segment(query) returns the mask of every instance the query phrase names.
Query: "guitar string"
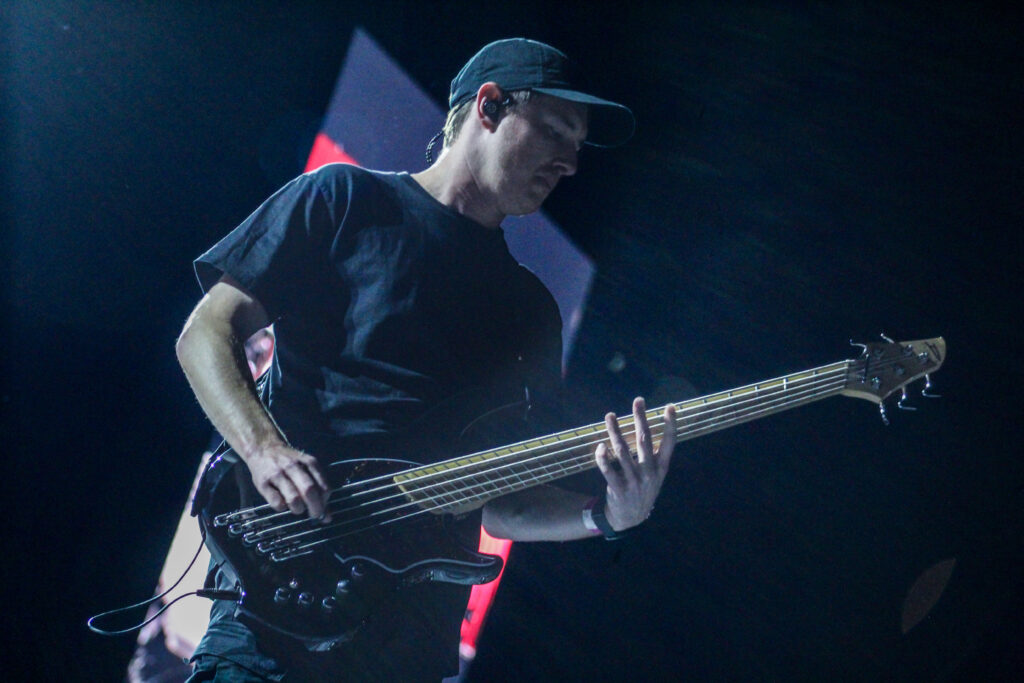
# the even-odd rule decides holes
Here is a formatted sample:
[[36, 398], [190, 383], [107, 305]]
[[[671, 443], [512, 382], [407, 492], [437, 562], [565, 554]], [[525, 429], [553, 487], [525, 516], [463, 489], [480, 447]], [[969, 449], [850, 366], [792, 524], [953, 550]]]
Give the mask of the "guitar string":
[[[269, 546], [270, 551], [279, 546], [299, 541], [302, 536], [326, 533], [344, 526], [370, 521], [373, 517], [391, 514], [413, 506], [418, 508], [409, 514], [375, 522], [366, 527], [319, 539], [290, 549], [296, 552], [377, 526], [381, 526], [449, 507], [452, 502], [446, 501], [432, 507], [423, 507], [424, 502], [436, 503], [436, 497], [409, 502], [338, 523], [305, 530], [291, 535], [277, 538]], [[774, 401], [775, 405], [764, 410], [733, 411], [738, 414], [724, 420], [703, 425], [694, 429], [692, 424], [681, 425], [681, 430], [688, 439], [730, 424], [745, 421], [756, 417], [761, 413], [770, 413], [785, 405], [786, 401]], [[550, 465], [545, 467], [558, 466], [559, 470], [555, 472], [547, 472], [539, 477], [535, 476], [531, 486], [553, 480], [594, 467], [593, 456], [589, 453], [572, 458], [557, 465]], [[507, 484], [487, 493], [486, 497], [493, 497], [522, 488], [523, 481], [508, 483], [511, 477], [503, 476]], [[787, 403], [807, 402], [832, 393], [832, 387], [825, 391], [803, 396]], [[299, 520], [290, 524], [283, 525], [278, 529], [295, 524], [307, 523], [311, 520]], [[378, 503], [390, 498], [405, 497], [400, 494], [373, 501]], [[656, 428], [664, 425], [664, 420], [659, 420], [650, 426]], [[473, 498], [479, 498], [481, 494], [474, 494]]]
[[[604, 431], [597, 424], [561, 433], [573, 435], [557, 441], [495, 457], [483, 462], [472, 462], [437, 473], [431, 473], [410, 481], [415, 484], [444, 477], [444, 484], [454, 484], [470, 478], [491, 476], [496, 472], [529, 465], [531, 461], [546, 459], [553, 461], [546, 468], [560, 466], [556, 456], [593, 445], [595, 438], [599, 441], [604, 439]], [[742, 405], [754, 402], [758, 406], [778, 404], [780, 397], [791, 402], [797, 402], [808, 398], [808, 394], [826, 382], [833, 381], [832, 372], [795, 381], [787, 386], [777, 386], [741, 400], [728, 396], [718, 400], [686, 408], [677, 405], [677, 422], [685, 421], [691, 430], [707, 429], [708, 425], [701, 425], [702, 421], [715, 424], [716, 415], [702, 420], [705, 416], [731, 408], [734, 412], [750, 409]], [[378, 477], [376, 481], [387, 481], [386, 485], [373, 488], [364, 488], [375, 479], [361, 481], [335, 490], [358, 486], [365, 489], [348, 495], [340, 501], [347, 501], [382, 491], [389, 491], [395, 489], [394, 474]], [[390, 496], [390, 498], [402, 498], [435, 488], [437, 483], [428, 483], [417, 487], [409, 487]], [[273, 513], [249, 522], [249, 526], [279, 518], [294, 518], [289, 511]], [[662, 415], [664, 408], [648, 411], [648, 423], [657, 428], [663, 424]], [[620, 430], [635, 427], [632, 417], [620, 419]], [[387, 501], [389, 497], [371, 499], [354, 507], [358, 508]], [[282, 527], [255, 531], [252, 540], [260, 540], [262, 536]], [[450, 477], [454, 471], [472, 469], [462, 477]], [[451, 496], [453, 492], [449, 491], [432, 497], [431, 502], [443, 496]], [[471, 489], [483, 486], [478, 480], [465, 488]], [[635, 430], [622, 432], [624, 437], [635, 436]], [[541, 450], [541, 455], [526, 458], [522, 457]], [[562, 446], [561, 450], [551, 450], [552, 445]], [[350, 510], [336, 509], [337, 513], [345, 513]], [[292, 520], [293, 525], [307, 520]], [[479, 498], [480, 494], [473, 492], [472, 498]], [[500, 475], [507, 481], [511, 478], [507, 475]], [[523, 483], [518, 473], [512, 472]], [[450, 505], [453, 501], [449, 500], [444, 503]], [[542, 437], [542, 441], [553, 437]]]
[[[766, 410], [756, 411], [752, 413], [747, 409], [734, 407], [750, 400], [735, 402], [733, 406], [717, 406], [710, 410], [704, 409], [715, 402], [702, 404], [694, 407], [703, 409], [689, 418], [690, 423], [683, 425], [681, 430], [688, 439], [732, 423], [749, 420], [761, 413], [772, 412], [786, 405], [786, 400], [779, 402], [777, 397], [768, 402], [760, 400], [758, 407], [772, 403], [777, 404]], [[392, 508], [383, 510], [362, 518], [358, 518], [337, 524], [329, 525], [301, 532], [285, 539], [277, 539], [276, 544], [286, 540], [293, 540], [299, 536], [315, 533], [323, 533], [347, 524], [353, 524], [383, 514], [389, 514], [414, 505], [421, 506], [420, 510], [404, 516], [388, 520], [382, 523], [390, 523], [426, 512], [431, 512], [435, 510], [442, 510], [453, 505], [453, 500], [442, 500], [441, 504], [436, 504], [437, 499], [451, 498], [462, 491], [445, 491], [438, 495], [430, 496]], [[549, 464], [542, 465], [546, 471], [540, 475], [528, 473], [533, 479], [530, 486], [554, 480], [594, 466], [592, 455], [588, 453], [565, 461], [553, 461]], [[794, 392], [784, 384], [780, 392], [778, 386], [766, 391], [765, 395], [780, 394], [786, 396], [794, 394], [787, 403], [794, 404], [812, 401], [826, 393], [832, 393], [832, 387], [816, 395], [808, 394], [806, 385], [815, 383], [821, 384], [820, 378], [827, 376], [826, 372], [793, 381], [794, 386], [799, 383], [805, 385], [802, 392]], [[506, 490], [515, 490], [522, 487], [524, 483], [519, 474], [513, 471], [512, 474], [520, 481], [498, 488], [496, 492], [492, 490], [482, 493], [473, 492], [473, 488], [481, 488], [479, 481], [466, 487], [471, 495], [460, 500], [456, 499], [454, 505], [463, 505], [469, 502], [475, 502], [475, 499], [492, 497], [503, 494]], [[518, 460], [514, 463], [508, 464], [475, 471], [461, 477], [463, 479], [485, 475], [491, 476], [497, 471], [523, 465], [524, 461]], [[694, 428], [700, 422], [699, 418], [708, 413], [720, 411], [727, 408], [732, 408], [732, 417], [716, 422], [714, 417], [707, 420], [710, 424]], [[833, 374], [840, 370], [846, 373], [851, 366], [859, 365], [864, 360], [840, 362], [832, 366], [840, 366], [830, 370], [827, 374]], [[652, 427], [658, 427], [663, 425], [663, 420], [659, 419], [661, 409], [649, 412], [654, 414], [654, 420], [648, 419]], [[369, 504], [382, 503], [390, 498], [405, 497], [404, 493], [400, 492], [398, 494], [364, 503], [356, 507], [363, 507]], [[341, 536], [334, 536], [300, 547], [300, 549], [339, 538]], [[411, 492], [407, 491], [405, 493], [421, 492], [436, 487], [436, 484], [428, 484]], [[560, 452], [570, 452], [583, 447], [587, 447], [591, 444], [585, 443], [581, 445], [575, 445]], [[767, 380], [756, 385], [750, 385], [754, 392], [758, 391], [758, 385], [770, 383], [775, 380]], [[585, 442], [593, 439], [594, 433], [580, 435]], [[438, 475], [434, 473], [419, 477], [419, 479], [436, 479]], [[728, 404], [730, 399], [736, 398], [730, 394], [719, 401]], [[636, 426], [632, 419], [627, 419], [623, 427]], [[423, 501], [433, 504], [433, 508], [422, 508]], [[507, 485], [511, 478], [507, 475], [500, 475]], [[551, 454], [547, 453], [541, 456], [537, 456], [531, 459], [538, 459], [546, 457], [550, 458]], [[625, 432], [623, 436], [630, 436], [635, 435], [635, 430], [631, 432]], [[889, 365], [900, 362], [899, 360], [884, 362], [884, 364]], [[279, 530], [284, 527], [295, 525], [294, 522], [277, 528]], [[259, 535], [266, 534], [270, 530], [260, 530]], [[478, 464], [479, 463], [470, 463], [457, 469]], [[357, 531], [349, 531], [341, 535], [349, 535]], [[446, 483], [450, 484], [453, 480], [446, 478]], [[755, 395], [752, 399], [757, 400], [762, 398]], [[357, 508], [351, 508], [341, 512], [348, 512]], [[365, 491], [355, 495], [363, 495], [369, 492]], [[682, 419], [678, 414], [676, 418], [677, 422]], [[511, 455], [523, 455], [521, 451]], [[297, 520], [298, 524], [309, 520]], [[442, 472], [441, 475], [447, 475], [451, 472]], [[570, 430], [564, 433], [576, 434]], [[682, 408], [678, 404], [676, 408]], [[288, 513], [276, 513], [288, 515]], [[734, 392], [744, 388], [741, 388], [733, 391]], [[550, 470], [557, 468], [554, 472]], [[381, 487], [377, 489], [391, 487]], [[779, 379], [788, 379], [788, 377]]]
[[[306, 551], [301, 554], [312, 552], [309, 548], [356, 533], [359, 533], [375, 526], [381, 526], [393, 523], [439, 509], [443, 509], [451, 504], [446, 502], [441, 505], [430, 508], [423, 508], [405, 515], [380, 522], [358, 529], [350, 530], [340, 534], [292, 547], [289, 551]], [[690, 425], [683, 425], [682, 431], [687, 439], [701, 435], [697, 432], [708, 432], [726, 424], [749, 420], [757, 416], [757, 412], [772, 412], [779, 406], [763, 411], [749, 412], [729, 419], [707, 425], [698, 429], [687, 429]], [[569, 461], [568, 467], [563, 467], [551, 477], [550, 472], [545, 475], [549, 481], [575, 472], [571, 470], [582, 471], [593, 466], [592, 456], [588, 454], [580, 458]], [[295, 540], [300, 536], [312, 534], [318, 534], [331, 529], [333, 527], [328, 527], [321, 529], [316, 529], [294, 535], [290, 539]], [[816, 399], [812, 396], [796, 400], [789, 403], [811, 402]], [[348, 521], [348, 525], [365, 520], [369, 521], [369, 516]], [[410, 506], [406, 504], [383, 512], [393, 512]], [[508, 490], [516, 490], [522, 483], [520, 477], [520, 484], [513, 483]], [[497, 494], [488, 492], [487, 496], [500, 495], [505, 492], [499, 489]], [[541, 477], [537, 477], [533, 485], [537, 483], [544, 483]], [[830, 395], [837, 392], [824, 392]], [[738, 414], [741, 411], [733, 411]]]
[[[421, 506], [419, 502], [404, 504], [369, 515], [353, 519], [340, 524], [311, 529], [278, 539], [277, 543], [281, 545], [291, 542], [293, 547], [278, 549], [293, 553], [302, 551], [309, 552], [316, 546], [377, 527], [384, 526], [449, 507], [448, 503], [429, 508]], [[377, 521], [357, 529], [350, 529], [334, 535], [302, 543], [299, 537], [322, 534], [342, 525], [349, 525], [371, 520], [375, 514], [390, 514], [413, 506], [418, 508], [404, 515]], [[594, 467], [592, 455], [587, 455], [569, 460], [570, 466], [574, 471], [560, 473], [549, 481]], [[519, 490], [522, 486], [514, 484], [503, 489], [499, 488], [492, 496], [498, 496], [508, 492]], [[695, 431], [714, 431], [715, 425], [709, 425]], [[735, 421], [742, 421], [757, 413], [753, 413]], [[691, 431], [686, 432], [689, 439]], [[537, 484], [546, 482], [537, 480]], [[293, 545], [297, 540], [300, 545]]]
[[[755, 389], [755, 395], [740, 401], [723, 391], [717, 400], [689, 406], [693, 401], [686, 401], [675, 404], [678, 412], [675, 419], [696, 419], [705, 414], [723, 410], [732, 400], [735, 406], [748, 401], [759, 401], [775, 393], [791, 392], [820, 382], [839, 372], [847, 372], [848, 362], [841, 362], [806, 371], [810, 373], [827, 368], [831, 370], [762, 390], [756, 389], [759, 385], [771, 383], [777, 380], [768, 380], [732, 390], [736, 392], [749, 388]], [[551, 443], [514, 450], [516, 446], [555, 439], [557, 444], [573, 447], [590, 444], [595, 433], [604, 434], [603, 422], [524, 441], [504, 447], [499, 450], [514, 449], [504, 455], [492, 457], [484, 462], [488, 465], [510, 460], [514, 462], [498, 465], [504, 467], [528, 461], [521, 458], [537, 450], [547, 450]], [[345, 485], [331, 490], [330, 494], [341, 493], [352, 488], [362, 487], [379, 482], [382, 486], [349, 494], [348, 497], [363, 496], [391, 488], [396, 476], [449, 462], [470, 459], [479, 454], [470, 454], [432, 465], [421, 465], [403, 472], [386, 474]], [[408, 482], [414, 484], [421, 481], [440, 478], [449, 479], [454, 470], [470, 468], [481, 463], [471, 462], [457, 467], [420, 475]], [[264, 511], [271, 507], [267, 503], [250, 508], [238, 510], [230, 514], [238, 516]], [[659, 419], [664, 408], [647, 411], [648, 419]], [[272, 513], [260, 519], [266, 520], [278, 516], [283, 517], [292, 516], [289, 511]], [[631, 426], [633, 417], [627, 416], [619, 419], [620, 428]], [[472, 473], [478, 475], [489, 470], [479, 470]], [[573, 445], [572, 442], [581, 440], [582, 444]], [[788, 376], [779, 380], [788, 380]], [[757, 396], [756, 391], [763, 392]]]
[[[546, 446], [532, 449], [546, 451], [534, 457], [474, 471], [455, 479], [445, 480], [453, 482], [486, 474], [490, 476], [502, 470], [512, 470], [510, 474], [500, 474], [506, 485], [496, 489], [501, 493], [490, 493], [486, 495], [499, 495], [509, 490], [545, 483], [582, 470], [577, 466], [584, 461], [593, 466], [593, 458], [588, 449], [595, 441], [603, 440], [603, 433], [581, 434], [576, 443], [553, 453], [562, 454], [586, 448], [587, 452], [569, 460], [559, 461], [552, 458], [552, 453]], [[729, 424], [751, 419], [762, 413], [770, 413], [791, 404], [810, 401], [832, 392], [835, 385], [815, 394], [816, 387], [803, 386], [799, 392], [789, 388], [788, 393], [774, 389], [775, 397], [768, 401], [754, 397], [738, 403], [749, 403], [756, 400], [756, 405], [743, 408], [732, 407], [732, 415], [725, 421], [713, 415], [709, 418], [702, 420], [709, 413], [720, 412], [730, 406], [720, 406], [712, 410], [704, 410], [688, 417], [676, 416], [676, 421], [682, 424], [688, 438], [692, 438]], [[421, 506], [425, 502], [434, 505], [426, 511], [438, 510], [454, 505], [452, 500], [444, 500], [438, 505], [437, 500], [454, 495], [450, 491], [409, 501], [409, 496], [436, 488], [436, 484], [428, 484], [412, 490], [397, 490], [397, 485], [393, 482], [386, 486], [382, 486], [348, 495], [343, 501], [347, 502], [356, 497], [378, 492], [396, 490], [394, 494], [368, 500], [346, 509], [335, 509], [332, 513], [341, 514], [356, 512], [360, 508], [378, 505], [392, 499], [403, 499], [403, 505], [374, 512], [365, 518], [357, 518], [314, 528], [308, 531], [323, 531], [358, 522], [371, 517], [385, 515], [411, 506]], [[288, 527], [307, 526], [316, 521], [308, 519], [296, 519], [289, 512], [274, 513], [252, 522], [265, 521], [273, 517], [290, 519], [285, 524], [249, 532], [245, 535], [250, 542], [257, 542], [275, 534]], [[529, 461], [547, 459], [552, 462], [543, 465], [546, 471], [540, 476], [528, 474], [534, 480], [527, 485], [513, 468], [527, 465]], [[650, 426], [657, 428], [664, 425], [660, 408], [649, 422]], [[456, 505], [471, 502], [482, 496], [474, 492], [470, 497], [462, 501], [454, 501]], [[477, 481], [465, 489], [481, 488], [481, 484]], [[624, 437], [635, 436], [635, 430], [623, 432]], [[749, 412], [751, 408], [767, 407], [764, 411]], [[819, 388], [825, 381], [816, 381]], [[422, 479], [436, 478], [433, 474]], [[576, 471], [565, 471], [566, 466]], [[565, 475], [559, 471], [552, 468], [561, 468]], [[523, 456], [523, 451], [513, 454]], [[511, 481], [514, 475], [518, 482]], [[626, 428], [634, 424], [630, 421]]]
[[[522, 482], [520, 475], [532, 476], [529, 468], [536, 468], [535, 461], [542, 461], [542, 467], [548, 468], [557, 467], [564, 462], [558, 457], [584, 448], [588, 450], [586, 457], [591, 457], [589, 450], [596, 443], [605, 440], [606, 431], [595, 427], [591, 431], [556, 441], [481, 462], [473, 462], [418, 477], [414, 482], [423, 484], [415, 488], [406, 487], [401, 491], [408, 496], [434, 489], [441, 490], [432, 500], [447, 497], [456, 499], [443, 501], [445, 505], [459, 504], [458, 496], [462, 490], [470, 490], [472, 499], [478, 498], [479, 494], [471, 490], [487, 485], [477, 480], [459, 489], [458, 484], [478, 477], [486, 479], [497, 475], [508, 481], [511, 475], [499, 473], [508, 470]], [[675, 420], [680, 423], [685, 422], [693, 430], [702, 430], [714, 425], [723, 416], [714, 414], [729, 410], [736, 414], [758, 407], [778, 408], [787, 398], [796, 401], [807, 399], [829, 379], [816, 382], [814, 386], [803, 386], [798, 391], [790, 390], [785, 394], [781, 391], [766, 392], [761, 396], [733, 402], [720, 401], [726, 404], [708, 409], [712, 404], [701, 406], [702, 410], [689, 416], [677, 412]], [[635, 437], [635, 420], [630, 416], [619, 423], [624, 438]], [[664, 407], [647, 413], [649, 427], [662, 427]], [[468, 470], [466, 474], [456, 477], [450, 475], [459, 470]], [[454, 490], [444, 490], [443, 486], [455, 486]], [[493, 463], [500, 458], [507, 462]], [[533, 451], [540, 454], [528, 457]], [[378, 491], [391, 487], [379, 487]], [[517, 471], [525, 467], [526, 472]]]
[[[600, 423], [560, 433], [572, 435], [547, 444], [542, 444], [479, 462], [470, 462], [454, 467], [422, 475], [411, 481], [439, 480], [444, 485], [456, 483], [478, 476], [489, 476], [498, 471], [522, 466], [537, 460], [549, 459], [551, 462], [542, 467], [557, 467], [561, 462], [557, 456], [583, 448], [588, 448], [606, 439], [604, 424]], [[688, 427], [695, 427], [699, 430], [717, 426], [718, 413], [730, 410], [734, 414], [754, 408], [772, 406], [773, 410], [782, 406], [788, 396], [793, 403], [818, 396], [814, 391], [834, 379], [823, 374], [791, 383], [790, 387], [776, 386], [751, 395], [726, 396], [716, 401], [685, 408], [680, 404], [675, 404], [676, 414], [674, 418], [676, 422], [689, 421]], [[667, 406], [644, 412], [650, 427], [661, 427], [664, 423], [663, 414]], [[627, 416], [618, 421], [624, 438], [635, 436], [635, 417]], [[429, 483], [414, 490], [402, 489], [407, 493], [415, 493], [437, 487], [438, 483]], [[460, 477], [450, 477], [451, 473], [460, 470], [472, 470]], [[486, 486], [478, 481], [463, 488], [470, 489]], [[457, 490], [444, 492], [440, 497], [458, 494]], [[522, 457], [538, 450], [541, 454], [526, 458]], [[453, 461], [468, 460], [473, 456], [463, 456]], [[543, 437], [532, 441], [544, 441], [554, 437]], [[550, 449], [555, 445], [564, 447], [557, 450]], [[500, 459], [512, 461], [497, 464]], [[697, 428], [702, 421], [709, 424]], [[477, 498], [480, 494], [473, 493], [471, 498]], [[686, 411], [697, 411], [687, 416]], [[446, 501], [457, 504], [461, 501]]]

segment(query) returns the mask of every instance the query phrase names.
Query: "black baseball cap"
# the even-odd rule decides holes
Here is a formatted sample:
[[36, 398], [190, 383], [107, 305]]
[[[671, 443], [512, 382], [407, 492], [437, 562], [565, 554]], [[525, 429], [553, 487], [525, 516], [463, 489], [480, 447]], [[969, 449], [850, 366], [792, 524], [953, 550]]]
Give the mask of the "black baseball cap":
[[475, 96], [483, 83], [494, 82], [507, 91], [530, 90], [588, 105], [589, 114], [587, 144], [602, 147], [612, 147], [624, 144], [632, 135], [635, 128], [635, 118], [628, 107], [583, 92], [581, 76], [565, 54], [550, 45], [524, 38], [512, 38], [492, 42], [484, 47], [466, 63], [451, 83], [449, 107], [453, 108]]

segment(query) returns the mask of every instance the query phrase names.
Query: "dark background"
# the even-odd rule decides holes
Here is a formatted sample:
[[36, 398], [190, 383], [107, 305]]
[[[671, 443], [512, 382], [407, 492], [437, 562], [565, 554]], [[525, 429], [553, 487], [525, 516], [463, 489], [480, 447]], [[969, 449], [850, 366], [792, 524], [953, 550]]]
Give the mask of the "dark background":
[[[1021, 11], [974, 3], [759, 3], [93, 2], [16, 2], [3, 5], [3, 372], [5, 657], [7, 672], [48, 680], [117, 680], [133, 647], [133, 637], [101, 638], [85, 630], [86, 616], [149, 595], [209, 430], [175, 363], [173, 342], [198, 293], [189, 262], [301, 168], [354, 29], [361, 25], [439, 102], [459, 65], [491, 39], [521, 34], [554, 43], [586, 65], [602, 92], [635, 108], [640, 130], [624, 149], [584, 154], [580, 172], [553, 195], [546, 209], [596, 261], [599, 270], [567, 381], [592, 421], [639, 393], [669, 401], [688, 384], [705, 393], [848, 357], [847, 339], [946, 337], [950, 358], [935, 380], [942, 400], [914, 399], [918, 413], [896, 412], [887, 429], [869, 402], [832, 400], [683, 445], [652, 520], [625, 542], [516, 545], [473, 671], [473, 680], [940, 679], [1009, 678], [1024, 665], [1021, 569], [1024, 552], [1024, 465], [1019, 454], [1021, 365]], [[930, 615], [906, 635], [899, 629], [903, 600], [919, 574], [947, 558], [957, 560], [950, 583]], [[626, 366], [608, 369], [618, 353]]]

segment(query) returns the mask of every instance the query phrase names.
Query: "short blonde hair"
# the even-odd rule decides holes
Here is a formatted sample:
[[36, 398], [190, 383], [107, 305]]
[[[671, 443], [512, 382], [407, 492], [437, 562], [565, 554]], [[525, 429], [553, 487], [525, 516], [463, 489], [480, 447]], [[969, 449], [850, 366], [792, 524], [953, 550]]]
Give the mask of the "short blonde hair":
[[[470, 111], [476, 102], [474, 97], [449, 110], [443, 129], [445, 148], [450, 147], [457, 137]], [[511, 99], [511, 106], [521, 105], [530, 100], [531, 90], [517, 90], [506, 93]]]

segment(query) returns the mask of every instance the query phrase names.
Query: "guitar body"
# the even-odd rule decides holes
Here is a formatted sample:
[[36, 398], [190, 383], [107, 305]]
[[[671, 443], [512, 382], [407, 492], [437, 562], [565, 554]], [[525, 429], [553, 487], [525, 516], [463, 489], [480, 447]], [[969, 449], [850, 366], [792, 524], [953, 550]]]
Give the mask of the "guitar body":
[[247, 467], [230, 449], [212, 460], [200, 483], [194, 507], [212, 555], [242, 591], [235, 610], [240, 619], [300, 639], [313, 649], [351, 638], [373, 613], [387, 608], [389, 602], [412, 598], [413, 585], [431, 581], [468, 585], [494, 580], [502, 569], [502, 558], [475, 552], [479, 528], [479, 515], [436, 514], [411, 501], [392, 482], [392, 474], [417, 465], [408, 461], [376, 459], [338, 461], [326, 468], [333, 490], [330, 500], [332, 519], [329, 525], [287, 512], [275, 513], [255, 491]]

